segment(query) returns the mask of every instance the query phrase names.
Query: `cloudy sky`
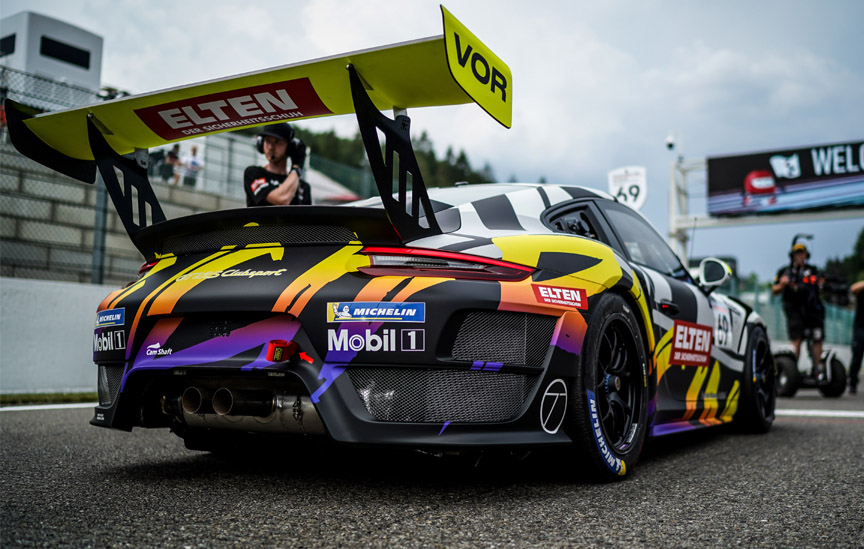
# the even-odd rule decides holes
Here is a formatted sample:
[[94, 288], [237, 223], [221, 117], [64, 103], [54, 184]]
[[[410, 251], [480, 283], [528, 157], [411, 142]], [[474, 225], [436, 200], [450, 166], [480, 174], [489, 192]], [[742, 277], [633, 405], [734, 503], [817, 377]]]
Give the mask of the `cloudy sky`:
[[[464, 150], [476, 168], [488, 162], [500, 180], [549, 181], [606, 189], [606, 172], [622, 165], [644, 165], [648, 169], [649, 198], [642, 210], [664, 235], [668, 227], [669, 166], [679, 152], [689, 159], [742, 152], [772, 150], [864, 139], [864, 41], [861, 37], [864, 3], [858, 0], [810, 1], [790, 0], [702, 2], [679, 0], [589, 2], [585, 0], [528, 2], [505, 0], [450, 1], [446, 7], [506, 62], [513, 72], [514, 127], [505, 130], [474, 105], [409, 111], [415, 133], [426, 129], [440, 154], [449, 146]], [[138, 93], [424, 37], [442, 33], [438, 1], [346, 0], [228, 2], [223, 0], [153, 0], [143, 3], [103, 0], [4, 0], [0, 5], [2, 18], [26, 9], [56, 17], [103, 36], [103, 83]], [[828, 257], [848, 255], [864, 223], [864, 214], [857, 219], [696, 230], [692, 255], [737, 255], [742, 276], [752, 271], [767, 279], [785, 259], [792, 236], [798, 232], [814, 233], [812, 261], [822, 265]], [[348, 137], [357, 128], [351, 116], [300, 122], [315, 131], [331, 128]], [[697, 175], [691, 188], [695, 213], [704, 212], [704, 178]], [[679, 150], [670, 154], [664, 143], [670, 131], [678, 135]]]

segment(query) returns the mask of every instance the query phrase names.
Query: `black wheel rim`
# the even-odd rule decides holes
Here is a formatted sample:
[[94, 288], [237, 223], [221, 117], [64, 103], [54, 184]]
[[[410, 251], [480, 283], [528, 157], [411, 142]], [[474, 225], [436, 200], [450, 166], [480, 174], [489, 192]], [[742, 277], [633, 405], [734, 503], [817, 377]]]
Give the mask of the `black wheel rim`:
[[628, 324], [622, 319], [613, 317], [606, 323], [600, 336], [597, 356], [594, 392], [597, 402], [601, 425], [609, 445], [618, 452], [625, 452], [633, 442], [633, 434], [638, 426], [638, 419], [642, 404], [642, 383], [640, 360], [636, 341]]
[[764, 339], [760, 339], [753, 348], [751, 352], [752, 370], [752, 380], [755, 397], [755, 401], [760, 414], [764, 418], [768, 418], [772, 416], [774, 412], [776, 390], [775, 383], [775, 374], [774, 363], [767, 343]]

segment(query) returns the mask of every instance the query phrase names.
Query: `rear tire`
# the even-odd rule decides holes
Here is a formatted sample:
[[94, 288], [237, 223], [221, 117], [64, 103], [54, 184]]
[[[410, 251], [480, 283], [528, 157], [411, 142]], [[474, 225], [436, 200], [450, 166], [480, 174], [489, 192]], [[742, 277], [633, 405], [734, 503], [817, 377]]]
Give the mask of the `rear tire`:
[[830, 362], [831, 381], [826, 384], [820, 384], [818, 388], [822, 395], [829, 398], [837, 398], [843, 395], [846, 388], [847, 378], [845, 369], [841, 361], [833, 356]]
[[647, 360], [640, 329], [630, 308], [622, 297], [610, 293], [603, 296], [592, 312], [581, 355], [581, 371], [573, 383], [574, 403], [570, 428], [575, 445], [574, 449], [595, 477], [605, 481], [618, 480], [629, 474], [639, 458], [648, 428], [648, 387]]
[[770, 351], [770, 345], [766, 334], [763, 328], [759, 326], [751, 326], [745, 361], [738, 411], [735, 416], [734, 423], [738, 428], [747, 432], [760, 433], [765, 433], [769, 431], [775, 418], [776, 394], [777, 387], [775, 363]]
[[793, 353], [784, 352], [779, 353], [774, 356], [778, 378], [777, 379], [777, 395], [783, 397], [793, 397], [800, 386], [801, 382], [801, 376], [798, 370], [797, 362]]

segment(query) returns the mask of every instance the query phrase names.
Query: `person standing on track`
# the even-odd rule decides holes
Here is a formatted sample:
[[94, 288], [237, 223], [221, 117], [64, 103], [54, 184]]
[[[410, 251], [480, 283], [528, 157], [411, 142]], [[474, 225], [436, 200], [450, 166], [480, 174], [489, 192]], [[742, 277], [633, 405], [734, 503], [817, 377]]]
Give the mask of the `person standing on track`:
[[800, 347], [802, 339], [807, 338], [812, 342], [814, 370], [818, 378], [824, 375], [825, 367], [822, 361], [822, 343], [824, 336], [824, 307], [820, 295], [820, 291], [825, 279], [816, 267], [807, 263], [810, 255], [805, 245], [800, 243], [794, 243], [790, 254], [790, 263], [780, 268], [775, 277], [771, 292], [775, 295], [782, 293], [784, 311], [787, 318], [787, 327], [790, 340], [794, 348], [796, 360], [800, 357]]
[[857, 393], [857, 387], [859, 379], [859, 374], [864, 356], [864, 279], [853, 284], [850, 289], [856, 300], [856, 308], [853, 326], [852, 356], [849, 369], [849, 393], [853, 395]]
[[244, 173], [244, 186], [248, 206], [293, 205], [311, 205], [311, 190], [309, 184], [301, 179], [306, 156], [306, 146], [295, 134], [293, 128], [287, 123], [265, 126], [257, 137], [256, 149], [265, 156], [267, 163], [263, 166], [248, 166]]

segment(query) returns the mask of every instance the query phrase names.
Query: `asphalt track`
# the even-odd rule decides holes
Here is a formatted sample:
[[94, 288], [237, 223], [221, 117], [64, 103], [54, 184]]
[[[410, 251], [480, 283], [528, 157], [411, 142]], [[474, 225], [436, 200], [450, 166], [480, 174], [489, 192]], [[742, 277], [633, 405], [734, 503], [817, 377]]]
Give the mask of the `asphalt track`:
[[247, 449], [241, 457], [225, 458], [185, 450], [181, 441], [164, 430], [136, 430], [130, 434], [89, 427], [90, 408], [0, 411], [0, 500], [0, 547], [384, 547], [617, 546], [632, 547], [864, 547], [864, 395], [828, 400], [805, 390], [793, 399], [780, 400], [781, 413], [769, 435], [746, 435], [714, 430], [651, 442], [630, 480], [603, 485], [567, 471], [568, 461], [533, 455], [521, 461], [506, 455], [488, 455], [480, 459], [438, 458], [402, 451], [385, 452], [334, 447]]

